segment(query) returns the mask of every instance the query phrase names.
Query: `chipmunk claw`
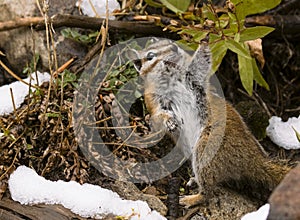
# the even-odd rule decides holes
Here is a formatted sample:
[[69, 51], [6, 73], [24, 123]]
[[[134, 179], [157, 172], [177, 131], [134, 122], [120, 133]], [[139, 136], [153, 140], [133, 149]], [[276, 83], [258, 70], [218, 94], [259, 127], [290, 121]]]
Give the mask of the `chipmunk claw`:
[[171, 117], [166, 121], [166, 125], [167, 129], [171, 132], [174, 132], [178, 126], [178, 124], [175, 118]]

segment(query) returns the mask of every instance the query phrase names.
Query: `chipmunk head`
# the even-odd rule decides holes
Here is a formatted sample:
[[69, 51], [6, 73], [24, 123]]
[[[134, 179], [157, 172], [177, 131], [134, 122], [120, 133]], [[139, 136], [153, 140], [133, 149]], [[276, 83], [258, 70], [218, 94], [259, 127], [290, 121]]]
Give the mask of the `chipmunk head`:
[[152, 38], [149, 46], [142, 50], [138, 51], [133, 49], [129, 51], [129, 56], [134, 63], [135, 68], [139, 72], [141, 76], [146, 76], [151, 79], [155, 78], [155, 75], [160, 74], [167, 74], [172, 72], [169, 68], [175, 68], [180, 69], [182, 73], [184, 72], [188, 74], [191, 81], [197, 82], [205, 87], [210, 75], [211, 71], [211, 56], [209, 48], [206, 44], [202, 44], [195, 52], [192, 56], [185, 50], [180, 47], [176, 42], [166, 39]]
[[170, 64], [174, 64], [182, 67], [182, 66], [186, 67], [190, 62], [190, 55], [181, 48], [174, 42], [170, 40], [164, 39], [152, 38], [151, 43], [148, 47], [141, 51], [131, 50], [129, 53], [130, 58], [133, 60], [135, 68], [139, 72], [142, 77], [150, 73], [157, 73], [162, 71], [165, 67], [167, 62]]

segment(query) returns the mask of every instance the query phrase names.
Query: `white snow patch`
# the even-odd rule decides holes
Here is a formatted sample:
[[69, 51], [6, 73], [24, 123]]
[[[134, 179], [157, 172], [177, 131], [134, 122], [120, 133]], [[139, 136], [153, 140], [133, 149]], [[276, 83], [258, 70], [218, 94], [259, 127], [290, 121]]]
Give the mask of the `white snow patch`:
[[299, 134], [300, 132], [300, 115], [297, 119], [296, 117], [289, 118], [287, 122], [283, 122], [281, 118], [276, 116], [272, 116], [269, 120], [269, 125], [266, 130], [267, 135], [268, 135], [273, 142], [279, 146], [284, 148], [288, 150], [293, 149], [299, 149], [300, 147], [300, 143], [296, 136], [295, 129]]
[[[88, 16], [91, 17], [99, 17], [106, 18], [106, 0], [79, 0], [78, 2], [77, 0], [76, 6], [80, 8], [83, 14]], [[120, 4], [115, 0], [108, 0], [108, 7], [109, 19], [113, 20], [116, 18], [113, 16], [111, 16], [111, 14], [114, 10], [119, 9], [120, 9]]]
[[60, 180], [55, 182], [47, 180], [39, 175], [33, 170], [25, 166], [19, 166], [11, 175], [8, 182], [11, 195], [13, 200], [20, 202], [22, 204], [30, 205], [43, 203], [48, 204], [60, 204], [69, 209], [73, 212], [83, 217], [88, 217], [100, 219], [107, 214], [112, 214], [127, 217], [131, 220], [144, 220], [148, 219], [155, 220], [166, 220], [166, 218], [162, 216], [157, 212], [151, 210], [146, 202], [126, 200], [121, 199], [117, 193], [91, 184], [85, 184], [81, 185], [75, 181], [65, 182]]
[[266, 220], [268, 216], [270, 207], [270, 206], [268, 203], [264, 205], [258, 209], [258, 210], [247, 214], [242, 217], [241, 220]]
[[[11, 87], [12, 91], [16, 108], [19, 108], [24, 101], [25, 97], [28, 95], [29, 91], [29, 86], [19, 81], [17, 81], [5, 86], [0, 87], [0, 95], [1, 99], [0, 104], [0, 115], [4, 115], [13, 112], [14, 109], [10, 91]], [[37, 75], [39, 84], [43, 84], [42, 83], [50, 80], [50, 76], [49, 73], [43, 73], [37, 72]], [[31, 76], [30, 76], [23, 80], [30, 84], [30, 77], [32, 86], [37, 84], [36, 78], [36, 74], [32, 72]], [[32, 87], [31, 86], [31, 90], [33, 91], [36, 89]]]

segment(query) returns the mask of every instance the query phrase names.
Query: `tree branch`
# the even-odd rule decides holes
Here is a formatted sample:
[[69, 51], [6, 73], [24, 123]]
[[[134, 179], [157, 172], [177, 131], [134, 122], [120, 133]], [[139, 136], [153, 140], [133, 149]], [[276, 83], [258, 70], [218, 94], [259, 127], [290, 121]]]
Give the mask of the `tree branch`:
[[[147, 35], [152, 34], [162, 34], [163, 32], [162, 28], [156, 25], [154, 21], [138, 21], [140, 22], [132, 21], [121, 21], [109, 20], [110, 31], [117, 32], [123, 32], [139, 34]], [[51, 17], [50, 21], [53, 26], [57, 28], [65, 26], [68, 27], [74, 27], [86, 29], [99, 29], [106, 19], [93, 17], [79, 16], [58, 14]], [[34, 26], [37, 29], [45, 29], [44, 17], [29, 17], [27, 18], [18, 18], [14, 20], [8, 21], [0, 22], [0, 31], [5, 31], [22, 27]]]
[[286, 15], [282, 16], [280, 15], [273, 15], [275, 16], [269, 15], [266, 15], [262, 16], [255, 16], [246, 18], [246, 26], [267, 26], [274, 27], [276, 30], [269, 35], [272, 37], [281, 37], [282, 35], [286, 35], [286, 37], [296, 38], [300, 38], [300, 16], [298, 15]]
[[43, 24], [44, 22], [44, 18], [42, 17], [28, 17], [26, 18], [18, 18], [14, 20], [0, 22], [0, 31], [5, 31], [22, 27], [29, 27], [32, 25]]
[[[282, 16], [278, 15], [264, 15], [262, 16], [255, 16], [246, 18], [245, 26], [258, 26], [262, 25], [269, 26], [276, 28], [272, 36], [273, 37], [279, 37], [283, 34], [294, 38], [300, 37], [300, 15], [286, 15]], [[152, 35], [161, 36], [166, 35], [171, 36], [171, 33], [164, 32], [162, 28], [156, 25], [155, 19], [150, 19], [150, 21], [127, 21], [109, 20], [108, 24], [110, 32], [119, 33], [129, 33], [145, 35]], [[58, 14], [51, 17], [50, 21], [53, 26], [57, 28], [65, 26], [68, 27], [74, 27], [86, 29], [99, 29], [101, 25], [106, 21], [102, 18], [98, 18], [82, 16], [66, 15]], [[0, 22], [0, 31], [4, 31], [17, 28], [24, 27], [33, 26], [37, 29], [45, 29], [44, 17], [30, 17], [28, 18], [20, 18], [10, 21]], [[164, 21], [169, 23], [176, 20], [165, 20]], [[161, 21], [163, 21], [164, 17], [161, 17]], [[179, 23], [181, 21], [175, 21]]]

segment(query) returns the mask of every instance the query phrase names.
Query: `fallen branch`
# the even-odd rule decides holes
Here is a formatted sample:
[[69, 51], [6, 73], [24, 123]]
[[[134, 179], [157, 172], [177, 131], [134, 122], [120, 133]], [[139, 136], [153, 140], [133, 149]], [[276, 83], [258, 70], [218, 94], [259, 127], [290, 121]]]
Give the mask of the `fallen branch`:
[[255, 16], [246, 18], [246, 26], [270, 26], [276, 28], [275, 32], [270, 36], [275, 37], [282, 36], [282, 34], [287, 35], [291, 35], [295, 38], [300, 36], [300, 16], [298, 15], [286, 15], [282, 16], [278, 15], [274, 16], [270, 15], [266, 15], [262, 16]]
[[[98, 29], [105, 21], [105, 19], [92, 17], [81, 16], [67, 15], [58, 14], [51, 17], [50, 22], [56, 28], [65, 26], [68, 27], [74, 27], [88, 29]], [[140, 22], [132, 21], [119, 21], [109, 20], [110, 31], [121, 32], [125, 32], [141, 34], [163, 34], [163, 29], [155, 25], [154, 21], [138, 21]], [[28, 27], [32, 26], [38, 29], [45, 29], [45, 21], [43, 17], [29, 17], [27, 18], [18, 18], [14, 20], [0, 22], [0, 31], [5, 31], [18, 28], [24, 27]]]
[[[300, 37], [299, 35], [300, 31], [300, 15], [286, 15], [282, 16], [278, 15], [265, 15], [263, 16], [255, 16], [246, 18], [246, 26], [258, 26], [262, 25], [269, 26], [276, 28], [276, 31], [274, 32], [274, 36], [289, 35], [296, 35], [296, 37]], [[145, 35], [155, 35], [159, 36], [166, 35], [172, 35], [172, 33], [168, 33], [164, 32], [162, 28], [156, 25], [158, 17], [156, 15], [155, 19], [151, 19], [147, 21], [142, 20], [134, 21], [126, 21], [110, 20], [108, 21], [109, 31], [116, 33], [129, 33]], [[80, 16], [58, 14], [51, 17], [50, 21], [53, 27], [57, 28], [65, 26], [68, 27], [74, 27], [86, 29], [96, 29], [98, 30], [105, 21], [105, 19], [92, 17]], [[33, 26], [37, 29], [45, 29], [44, 17], [29, 17], [27, 18], [20, 18], [10, 21], [0, 22], [0, 31], [5, 31], [16, 28]], [[176, 21], [170, 19], [166, 20], [162, 16], [160, 21], [168, 22], [170, 23]], [[181, 23], [178, 19], [176, 22]]]
[[44, 18], [42, 17], [28, 17], [26, 18], [18, 18], [14, 20], [0, 22], [0, 31], [5, 31], [22, 27], [29, 27], [32, 25], [43, 24], [44, 20]]
[[284, 2], [279, 5], [275, 8], [269, 11], [268, 10], [268, 14], [286, 14], [294, 9], [298, 9], [300, 6], [300, 1], [298, 0], [290, 0], [285, 2]]

